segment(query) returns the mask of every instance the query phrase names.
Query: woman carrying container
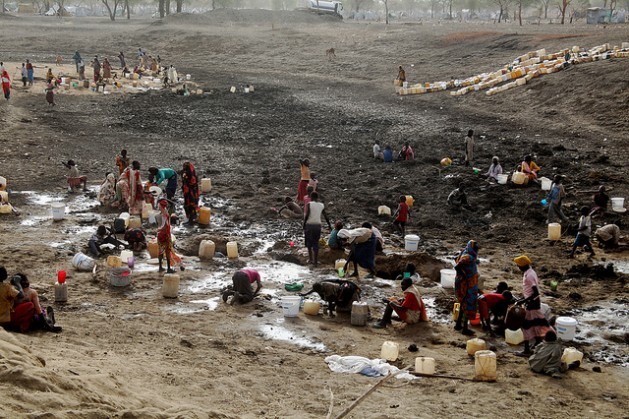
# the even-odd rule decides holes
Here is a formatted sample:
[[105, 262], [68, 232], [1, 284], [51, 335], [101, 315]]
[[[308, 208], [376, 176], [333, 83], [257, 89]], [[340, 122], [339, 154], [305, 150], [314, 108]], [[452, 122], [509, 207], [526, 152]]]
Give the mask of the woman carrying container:
[[[532, 348], [543, 340], [547, 332], [553, 330], [541, 309], [541, 303], [539, 289], [539, 280], [536, 273], [531, 266], [531, 261], [527, 255], [522, 255], [515, 258], [514, 262], [523, 273], [523, 295], [526, 298], [518, 303], [524, 304], [526, 309], [525, 319], [521, 328], [525, 339], [523, 351], [514, 353], [517, 356], [529, 357], [532, 353]], [[531, 340], [535, 341], [534, 345], [530, 345]]]
[[477, 301], [479, 292], [478, 285], [479, 274], [477, 264], [479, 246], [476, 241], [470, 240], [455, 260], [456, 264], [454, 268], [456, 272], [455, 283], [455, 293], [461, 308], [454, 329], [461, 330], [462, 334], [469, 336], [474, 335], [473, 331], [468, 328], [468, 320], [475, 319], [477, 311]]

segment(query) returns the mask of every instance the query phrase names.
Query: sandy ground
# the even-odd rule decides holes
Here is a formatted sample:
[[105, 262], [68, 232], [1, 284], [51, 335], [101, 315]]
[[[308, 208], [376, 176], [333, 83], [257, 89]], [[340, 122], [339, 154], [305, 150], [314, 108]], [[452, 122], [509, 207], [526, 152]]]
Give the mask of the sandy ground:
[[[629, 129], [629, 59], [600, 61], [541, 78], [523, 87], [490, 98], [480, 92], [455, 99], [444, 93], [399, 98], [391, 86], [398, 65], [404, 65], [411, 82], [447, 80], [495, 70], [526, 51], [629, 42], [629, 26], [610, 26], [392, 25], [344, 23], [297, 13], [219, 12], [206, 16], [175, 16], [163, 21], [108, 22], [100, 19], [2, 18], [0, 59], [12, 66], [30, 57], [37, 66], [53, 65], [56, 54], [113, 57], [122, 49], [129, 58], [140, 46], [198, 82], [207, 94], [183, 98], [166, 91], [95, 93], [85, 90], [59, 92], [55, 109], [46, 107], [41, 79], [29, 90], [14, 85], [12, 100], [0, 103], [0, 174], [9, 179], [10, 199], [22, 215], [0, 218], [0, 262], [12, 272], [24, 271], [49, 304], [53, 303], [52, 283], [57, 269], [69, 270], [70, 299], [66, 305], [54, 304], [63, 333], [18, 335], [0, 331], [1, 417], [83, 418], [326, 417], [333, 393], [333, 418], [371, 387], [378, 379], [330, 372], [323, 359], [330, 354], [378, 357], [383, 340], [400, 343], [399, 367], [413, 366], [415, 356], [434, 356], [438, 373], [473, 378], [474, 366], [464, 349], [466, 339], [452, 330], [449, 314], [454, 297], [437, 285], [438, 271], [471, 237], [481, 242], [481, 271], [486, 290], [505, 279], [520, 293], [520, 276], [510, 260], [523, 251], [532, 257], [543, 284], [544, 299], [556, 314], [574, 315], [580, 322], [577, 341], [570, 343], [585, 352], [585, 365], [561, 381], [533, 374], [501, 339], [487, 338], [498, 356], [498, 383], [481, 383], [432, 378], [389, 382], [372, 394], [349, 415], [356, 418], [455, 417], [627, 417], [627, 252], [599, 253], [593, 261], [565, 258], [573, 236], [570, 230], [554, 245], [546, 241], [545, 213], [538, 201], [545, 196], [538, 188], [491, 187], [463, 165], [440, 172], [437, 165], [443, 156], [460, 157], [464, 133], [471, 127], [481, 136], [474, 165], [485, 170], [494, 154], [512, 171], [526, 153], [534, 153], [547, 178], [557, 173], [567, 175], [567, 213], [572, 221], [600, 183], [610, 187], [613, 195], [627, 197], [627, 133]], [[214, 211], [211, 228], [175, 229], [178, 245], [188, 264], [177, 301], [161, 298], [161, 277], [145, 255], [138, 255], [132, 288], [111, 289], [104, 267], [96, 276], [71, 269], [70, 258], [83, 247], [97, 223], [111, 223], [117, 214], [97, 207], [94, 191], [122, 147], [143, 164], [179, 168], [184, 161], [194, 161], [200, 174], [212, 178], [214, 190], [202, 199]], [[333, 255], [326, 254], [323, 266], [314, 270], [304, 266], [300, 223], [276, 219], [268, 210], [295, 192], [299, 174], [298, 158], [310, 157], [331, 217], [356, 226], [368, 219], [384, 231], [387, 255], [378, 259], [379, 280], [361, 280], [362, 295], [378, 318], [380, 298], [398, 293], [398, 285], [390, 280], [409, 259], [417, 262], [424, 279], [421, 284], [433, 322], [383, 331], [349, 326], [349, 316], [283, 318], [277, 297], [288, 294], [282, 284], [298, 279], [306, 284], [333, 276]], [[266, 296], [243, 308], [220, 304], [219, 290], [242, 265], [261, 270]], [[378, 205], [393, 206], [399, 194], [412, 194], [416, 200], [409, 231], [422, 236], [419, 253], [406, 254], [388, 219], [376, 217]], [[374, 139], [398, 149], [406, 139], [416, 148], [417, 161], [386, 166], [370, 159]], [[228, 239], [239, 241], [241, 259], [201, 262], [195, 257], [200, 239], [213, 238], [222, 252]], [[90, 179], [90, 194], [66, 195], [62, 162], [71, 157]], [[445, 197], [463, 180], [477, 212], [457, 213], [446, 210]], [[67, 220], [53, 224], [48, 206], [57, 200], [68, 203]], [[610, 213], [595, 222], [615, 222], [626, 232], [626, 216]], [[556, 294], [547, 285], [552, 278], [561, 281]], [[337, 57], [329, 61], [323, 52], [334, 46]], [[255, 85], [255, 94], [241, 93], [246, 83]], [[405, 350], [410, 343], [420, 346], [417, 354]], [[616, 272], [601, 267], [613, 262]]]

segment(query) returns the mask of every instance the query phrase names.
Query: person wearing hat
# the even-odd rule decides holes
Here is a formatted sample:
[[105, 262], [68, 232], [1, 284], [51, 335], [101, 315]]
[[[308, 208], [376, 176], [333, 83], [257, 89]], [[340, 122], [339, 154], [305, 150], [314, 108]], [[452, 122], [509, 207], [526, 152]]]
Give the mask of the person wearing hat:
[[83, 187], [83, 192], [88, 190], [86, 185], [87, 177], [85, 176], [80, 176], [78, 169], [74, 160], [70, 159], [67, 163], [63, 162], [64, 166], [68, 169], [67, 179], [68, 185], [68, 192], [72, 193], [76, 187], [79, 187], [82, 183]]
[[[524, 304], [526, 311], [524, 322], [521, 328], [524, 336], [524, 350], [520, 352], [516, 352], [516, 356], [522, 356], [529, 357], [532, 353], [532, 348], [543, 340], [547, 332], [553, 330], [541, 309], [541, 302], [539, 290], [539, 280], [537, 275], [531, 266], [532, 263], [529, 257], [524, 254], [515, 258], [514, 262], [523, 273], [523, 291], [524, 299], [518, 303]], [[531, 341], [535, 342], [531, 346]]]
[[384, 299], [386, 306], [382, 319], [372, 326], [375, 328], [385, 328], [392, 322], [392, 315], [394, 311], [398, 315], [400, 320], [408, 324], [413, 324], [422, 321], [428, 321], [428, 318], [425, 306], [421, 298], [419, 291], [415, 285], [413, 285], [413, 280], [409, 277], [401, 279], [401, 287], [404, 294], [404, 298], [397, 298], [393, 297], [389, 299]]

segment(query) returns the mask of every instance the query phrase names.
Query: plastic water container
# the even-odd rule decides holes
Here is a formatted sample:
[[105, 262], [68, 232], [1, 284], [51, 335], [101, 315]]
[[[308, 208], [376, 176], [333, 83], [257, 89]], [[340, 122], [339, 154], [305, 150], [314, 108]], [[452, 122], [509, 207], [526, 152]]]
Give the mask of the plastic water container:
[[109, 267], [114, 268], [118, 268], [122, 266], [122, 261], [120, 257], [111, 255], [107, 257], [106, 264]]
[[120, 214], [118, 218], [120, 218], [124, 220], [125, 222], [125, 227], [128, 228], [129, 226], [129, 221], [131, 217], [129, 213], [128, 212], [124, 212]]
[[622, 210], [624, 207], [624, 201], [625, 199], [621, 197], [613, 197], [612, 199], [611, 197], [612, 209], [613, 210]]
[[440, 272], [440, 283], [442, 288], [454, 288], [455, 283], [456, 271], [453, 269], [441, 269]]
[[212, 189], [212, 183], [210, 178], [202, 178], [201, 181], [201, 192], [203, 193], [207, 193], [211, 191]]
[[522, 172], [514, 172], [512, 176], [512, 181], [514, 184], [521, 185], [525, 184], [527, 177], [527, 175]]
[[555, 327], [557, 331], [557, 335], [558, 339], [565, 341], [570, 341], [574, 339], [576, 332], [577, 320], [573, 318], [569, 317], [558, 317], [555, 323]]
[[4, 215], [11, 214], [12, 212], [12, 208], [11, 204], [3, 204], [5, 205], [0, 205], [0, 214]]
[[230, 91], [231, 93], [235, 93], [236, 92], [236, 88], [235, 86], [231, 86]]
[[303, 310], [304, 314], [313, 316], [317, 316], [321, 307], [321, 303], [320, 303], [316, 301], [306, 301], [303, 306]]
[[487, 345], [485, 341], [481, 339], [477, 338], [473, 338], [473, 339], [468, 340], [466, 344], [466, 348], [468, 355], [473, 356], [474, 356], [477, 351], [482, 351], [487, 349]]
[[56, 282], [54, 286], [55, 296], [55, 302], [59, 303], [66, 302], [67, 302], [68, 298], [68, 294], [67, 283], [65, 282], [62, 283]]
[[415, 362], [415, 372], [417, 373], [429, 375], [434, 375], [435, 371], [435, 359], [430, 357], [416, 357]]
[[551, 179], [549, 179], [545, 177], [541, 177], [540, 179], [541, 183], [541, 190], [546, 190], [546, 191], [550, 190], [552, 183]]
[[128, 228], [133, 228], [133, 229], [142, 227], [142, 222], [141, 218], [136, 216], [129, 217]]
[[300, 306], [301, 302], [301, 297], [297, 296], [282, 296], [281, 299], [281, 304], [283, 312], [284, 317], [293, 318], [298, 316]]
[[520, 329], [513, 331], [507, 328], [506, 330], [505, 328], [505, 340], [507, 344], [512, 345], [518, 345], [524, 342], [524, 336], [522, 330]]
[[4, 177], [0, 176], [0, 191], [2, 191], [6, 190], [7, 184], [7, 179]]
[[365, 303], [355, 301], [352, 303], [351, 316], [351, 324], [355, 326], [366, 326], [369, 315], [369, 306]]
[[583, 353], [577, 350], [577, 349], [573, 347], [569, 347], [564, 349], [562, 356], [561, 361], [564, 362], [569, 365], [570, 364], [576, 361], [583, 362]]
[[215, 253], [215, 244], [213, 241], [209, 240], [203, 240], [200, 242], [198, 255], [200, 259], [205, 260], [212, 259]]
[[153, 210], [153, 208], [151, 204], [146, 202], [143, 202], [142, 205], [142, 213], [141, 215], [143, 220], [148, 220], [148, 219], [150, 215]]
[[110, 285], [116, 287], [125, 287], [131, 285], [131, 270], [126, 267], [122, 267], [116, 268], [111, 269], [110, 274]]
[[496, 370], [496, 355], [494, 352], [487, 350], [479, 350], [474, 354], [475, 360], [475, 377], [477, 380], [488, 381], [495, 381], [497, 377]]
[[385, 205], [382, 205], [378, 207], [378, 215], [381, 216], [391, 216], [391, 208]]
[[453, 308], [453, 313], [452, 311], [453, 317], [453, 321], [457, 321], [460, 311], [460, 303], [454, 303]]
[[382, 345], [381, 350], [381, 354], [380, 358], [389, 361], [396, 361], [399, 355], [399, 344], [395, 342], [389, 341], [385, 341]]
[[209, 225], [210, 223], [211, 213], [211, 209], [208, 207], [200, 207], [198, 214], [199, 212], [198, 223], [201, 225]]
[[9, 201], [8, 193], [5, 191], [0, 191], [0, 203], [8, 203]]
[[66, 207], [64, 203], [52, 203], [51, 205], [52, 215], [53, 221], [59, 221], [64, 219]]
[[548, 240], [555, 241], [557, 241], [561, 239], [561, 224], [557, 223], [552, 223], [548, 224]]
[[507, 183], [508, 179], [508, 174], [499, 174], [501, 175], [497, 175], [497, 183], [503, 185], [504, 185]]
[[177, 298], [178, 296], [180, 282], [180, 278], [178, 274], [165, 274], [163, 278], [162, 289], [162, 294], [164, 298]]
[[237, 259], [239, 256], [238, 250], [238, 246], [237, 242], [233, 241], [229, 241], [231, 242], [227, 242], [226, 246], [227, 250], [227, 257], [231, 259]]
[[335, 262], [335, 270], [338, 271], [338, 269], [344, 268], [345, 264], [346, 264], [346, 260], [344, 259], [337, 259]]
[[416, 235], [406, 235], [405, 238], [405, 250], [411, 251], [415, 251], [418, 249], [418, 245], [420, 240], [420, 237]]
[[151, 258], [157, 258], [159, 254], [159, 246], [157, 241], [156, 240], [152, 240], [147, 243], [147, 249]]
[[408, 195], [406, 197], [406, 201], [405, 201], [409, 208], [412, 207], [413, 207], [414, 202], [414, 198], [412, 196]]
[[128, 262], [129, 258], [134, 258], [134, 255], [132, 251], [126, 250], [122, 250], [124, 251], [121, 251], [120, 257], [122, 264], [127, 265], [128, 265]]
[[95, 265], [95, 260], [88, 256], [80, 252], [73, 257], [72, 262], [73, 267], [80, 271], [92, 271]]
[[190, 74], [186, 74], [185, 78], [186, 78], [187, 81], [190, 81], [191, 80], [191, 76]]
[[244, 93], [249, 93], [250, 90], [249, 87], [245, 87], [244, 89]]

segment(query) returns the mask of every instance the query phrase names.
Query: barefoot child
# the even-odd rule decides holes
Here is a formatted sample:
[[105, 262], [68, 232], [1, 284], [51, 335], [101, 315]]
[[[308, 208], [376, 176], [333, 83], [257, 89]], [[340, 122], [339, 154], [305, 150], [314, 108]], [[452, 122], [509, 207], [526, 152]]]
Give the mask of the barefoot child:
[[410, 217], [409, 207], [406, 203], [406, 196], [402, 195], [399, 198], [399, 204], [394, 214], [395, 220], [393, 223], [396, 228], [400, 231], [403, 237], [405, 236], [405, 226], [407, 222]]
[[70, 159], [67, 163], [63, 162], [64, 166], [68, 169], [67, 180], [69, 186], [68, 188], [68, 192], [72, 193], [76, 187], [79, 187], [82, 183], [83, 187], [83, 192], [88, 190], [86, 185], [87, 177], [85, 176], [80, 176], [78, 169], [75, 162]]

